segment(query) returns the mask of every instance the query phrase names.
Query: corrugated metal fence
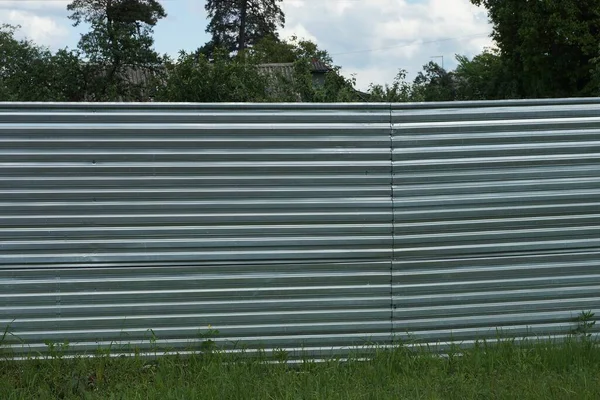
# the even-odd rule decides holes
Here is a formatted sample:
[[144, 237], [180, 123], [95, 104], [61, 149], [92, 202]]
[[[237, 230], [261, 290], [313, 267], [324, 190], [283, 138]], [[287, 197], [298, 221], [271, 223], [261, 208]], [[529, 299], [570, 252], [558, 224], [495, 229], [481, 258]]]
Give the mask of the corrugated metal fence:
[[345, 354], [350, 347], [372, 342], [387, 346], [397, 337], [432, 343], [497, 336], [496, 328], [519, 335], [560, 335], [572, 330], [579, 311], [600, 309], [600, 100], [544, 101], [386, 105], [0, 104], [0, 327], [10, 326], [4, 345], [19, 351], [44, 351], [46, 341], [69, 341], [71, 351], [93, 351], [98, 347], [128, 343], [147, 349], [153, 341], [179, 350], [203, 342], [211, 329], [220, 331], [214, 340], [227, 348], [260, 348]]

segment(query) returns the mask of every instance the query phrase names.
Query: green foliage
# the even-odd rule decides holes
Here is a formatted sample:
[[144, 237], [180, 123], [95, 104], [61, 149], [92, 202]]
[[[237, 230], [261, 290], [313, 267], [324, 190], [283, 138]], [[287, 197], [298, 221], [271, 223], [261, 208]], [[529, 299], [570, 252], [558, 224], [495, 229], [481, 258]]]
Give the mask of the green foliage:
[[160, 101], [205, 102], [260, 102], [266, 100], [267, 86], [267, 81], [264, 75], [261, 75], [256, 64], [249, 61], [231, 60], [225, 52], [219, 52], [215, 53], [213, 62], [209, 61], [204, 55], [187, 53], [182, 51], [176, 62], [170, 61], [166, 64], [166, 77], [164, 83], [158, 90], [156, 100]]
[[309, 40], [302, 39], [292, 36], [288, 41], [281, 41], [272, 37], [265, 38], [259, 41], [249, 52], [255, 61], [261, 63], [289, 63], [304, 60], [309, 61], [315, 59], [329, 65], [333, 65], [333, 60], [327, 51], [319, 48], [317, 44]]
[[370, 101], [381, 102], [406, 102], [472, 100], [497, 99], [509, 97], [508, 89], [502, 80], [502, 71], [498, 56], [490, 51], [486, 51], [470, 60], [464, 56], [457, 56], [458, 66], [454, 71], [447, 71], [435, 63], [431, 62], [423, 66], [423, 70], [419, 72], [413, 82], [408, 82], [406, 70], [400, 70], [391, 84], [379, 85], [371, 85], [369, 89]]
[[[457, 54], [457, 68], [449, 72], [433, 62], [425, 64], [412, 83], [407, 81], [406, 71], [401, 70], [390, 84], [370, 86], [367, 93], [357, 92], [355, 77], [345, 77], [328, 52], [311, 41], [295, 38], [282, 42], [277, 35], [277, 28], [284, 25], [284, 16], [280, 6], [281, 0], [208, 0], [206, 6], [210, 19], [207, 30], [212, 36], [211, 41], [194, 53], [182, 52], [176, 60], [159, 56], [153, 48], [153, 28], [167, 14], [158, 0], [72, 0], [67, 8], [75, 26], [86, 23], [91, 29], [82, 35], [76, 51], [64, 49], [53, 52], [30, 41], [16, 39], [16, 27], [3, 25], [0, 29], [0, 101], [134, 101], [255, 102], [352, 102], [361, 101], [384, 102], [480, 100], [516, 98], [589, 96], [600, 94], [600, 3], [594, 0], [552, 0], [540, 1], [502, 0], [470, 0], [475, 4], [486, 6], [494, 28], [493, 37], [497, 42], [498, 50], [487, 49], [471, 59]], [[313, 72], [311, 64], [315, 59], [331, 67], [327, 74]], [[280, 73], [260, 66], [273, 63], [287, 63]], [[241, 39], [245, 50], [236, 57], [230, 55], [239, 49]]]
[[355, 88], [356, 82], [355, 77], [347, 78], [341, 74], [341, 68], [336, 67], [326, 74], [323, 86], [312, 86], [316, 93], [312, 101], [319, 102], [333, 103], [342, 102], [359, 102], [364, 100]]
[[590, 338], [592, 334], [592, 331], [596, 323], [595, 314], [591, 311], [583, 311], [576, 317], [575, 321], [577, 325], [572, 332], [573, 335], [582, 337], [586, 339]]
[[241, 35], [244, 49], [253, 47], [259, 41], [266, 38], [276, 41], [278, 37], [277, 29], [284, 26], [285, 17], [280, 5], [283, 0], [207, 0], [205, 6], [210, 21], [205, 31], [211, 35], [211, 39], [203, 49], [204, 54], [211, 56], [216, 49], [222, 49], [229, 53], [239, 50]]
[[[322, 82], [318, 82], [311, 69], [311, 60], [318, 59], [332, 60], [326, 51], [319, 49], [317, 45], [309, 41], [283, 42], [268, 39], [262, 41], [244, 58], [231, 58], [226, 50], [216, 50], [210, 59], [201, 52], [189, 53], [182, 52], [176, 61], [168, 61], [166, 69], [165, 78], [158, 91], [156, 101], [226, 102], [348, 102], [360, 100], [354, 87], [354, 80], [346, 78], [341, 74], [339, 67], [331, 67], [331, 71], [326, 73]], [[279, 62], [291, 64], [292, 73], [281, 73], [265, 70], [259, 64]]]
[[19, 40], [14, 37], [19, 27], [7, 25], [1, 25], [0, 33], [0, 101], [82, 101], [82, 88], [84, 84], [81, 73], [80, 61], [77, 53], [67, 50], [60, 50], [53, 54], [49, 49], [39, 46], [28, 40]]
[[406, 81], [407, 71], [405, 70], [400, 70], [394, 79], [392, 84], [378, 85], [371, 84], [369, 90], [370, 100], [374, 102], [411, 102], [414, 98], [413, 87], [410, 83]]
[[[600, 51], [599, 51], [597, 56], [591, 59], [591, 66], [590, 70], [591, 78], [590, 88], [591, 90], [591, 94], [596, 96], [600, 96]], [[600, 45], [598, 49], [600, 50]]]
[[161, 65], [161, 59], [153, 48], [153, 28], [160, 19], [167, 17], [164, 8], [157, 0], [74, 0], [66, 7], [71, 13], [69, 18], [73, 20], [75, 26], [85, 23], [90, 24], [90, 31], [81, 35], [78, 46], [86, 63], [85, 72], [88, 93], [91, 100], [103, 101], [110, 100], [142, 100], [144, 96], [143, 85], [147, 81], [139, 82], [132, 77], [136, 75], [152, 76]]
[[312, 71], [310, 59], [301, 58], [294, 63], [294, 74], [291, 81], [285, 79], [281, 80], [274, 84], [279, 88], [280, 93], [284, 92], [286, 95], [270, 99], [270, 101], [293, 101], [323, 103], [348, 102], [352, 102], [361, 101], [358, 92], [354, 89], [355, 83], [355, 78], [345, 78], [341, 73], [341, 68], [336, 66], [330, 67], [330, 71], [325, 73], [322, 80], [315, 78]]
[[54, 53], [48, 64], [48, 72], [51, 77], [49, 81], [53, 88], [54, 98], [59, 99], [61, 101], [78, 102], [86, 100], [87, 84], [88, 78], [85, 74], [85, 65], [81, 60], [79, 53], [65, 49], [61, 49]]
[[592, 61], [597, 55], [600, 38], [600, 3], [596, 0], [554, 0], [534, 1], [512, 0], [470, 0], [473, 4], [486, 6], [493, 26], [493, 37], [498, 45], [505, 72], [502, 77], [514, 87], [518, 97], [568, 97], [594, 94], [594, 82], [590, 73], [593, 68]]
[[458, 66], [453, 73], [456, 81], [456, 100], [492, 100], [518, 97], [517, 91], [509, 77], [502, 61], [500, 54], [495, 50], [486, 49], [480, 54], [476, 56], [471, 60], [464, 56], [457, 55]]
[[472, 100], [492, 100], [518, 97], [514, 86], [508, 78], [506, 70], [498, 51], [487, 49], [470, 60], [466, 56], [456, 55], [458, 65], [454, 71], [447, 71], [436, 63], [432, 62], [425, 64], [412, 83], [406, 81], [407, 72], [401, 69], [391, 85], [371, 85], [369, 92], [372, 101], [397, 102], [404, 102]]
[[[372, 85], [367, 93], [361, 93], [355, 89], [355, 79], [345, 77], [326, 50], [320, 49], [314, 42], [293, 38], [288, 41], [281, 41], [271, 34], [261, 38], [246, 52], [246, 56], [231, 58], [228, 50], [213, 49], [209, 56], [203, 48], [193, 54], [182, 52], [176, 61], [159, 57], [153, 50], [152, 27], [166, 14], [156, 0], [75, 0], [68, 6], [75, 24], [88, 23], [92, 29], [81, 37], [78, 52], [63, 50], [53, 53], [28, 41], [15, 39], [15, 27], [4, 26], [0, 33], [1, 48], [0, 53], [4, 66], [0, 72], [0, 98], [5, 100], [36, 101], [145, 101], [150, 100], [204, 102], [283, 102], [430, 101], [503, 97], [490, 82], [501, 82], [496, 54], [484, 53], [470, 61], [459, 57], [459, 66], [455, 72], [448, 72], [433, 63], [426, 65], [413, 84], [406, 82], [406, 74], [402, 70], [391, 85]], [[266, 63], [287, 63], [293, 65], [292, 73], [267, 72], [259, 66]], [[330, 66], [329, 73], [314, 73], [311, 64], [315, 59]]]
[[297, 61], [299, 58], [297, 54], [297, 48], [292, 41], [282, 41], [272, 37], [266, 37], [257, 42], [252, 48], [248, 50], [248, 55], [252, 57], [252, 59], [259, 63], [291, 63]]
[[210, 354], [214, 352], [219, 350], [217, 344], [214, 339], [219, 336], [219, 332], [217, 329], [213, 329], [209, 324], [208, 330], [204, 332], [199, 332], [198, 336], [201, 341], [200, 344], [200, 351], [205, 354]]
[[423, 101], [451, 101], [455, 99], [456, 95], [456, 85], [453, 73], [446, 70], [434, 62], [430, 62], [423, 66], [423, 70], [419, 72], [413, 83], [413, 99]]
[[[302, 40], [292, 36], [288, 41], [282, 41], [266, 38], [258, 42], [249, 53], [253, 61], [257, 63], [294, 63], [293, 78], [278, 76], [270, 80], [270, 92], [268, 101], [292, 102], [296, 101], [309, 102], [347, 102], [362, 101], [355, 88], [355, 78], [345, 78], [341, 72], [341, 67], [333, 65], [333, 60], [327, 51], [319, 48], [317, 44], [309, 40]], [[329, 66], [329, 72], [325, 73], [323, 79], [318, 79], [313, 72], [311, 64], [314, 60]]]

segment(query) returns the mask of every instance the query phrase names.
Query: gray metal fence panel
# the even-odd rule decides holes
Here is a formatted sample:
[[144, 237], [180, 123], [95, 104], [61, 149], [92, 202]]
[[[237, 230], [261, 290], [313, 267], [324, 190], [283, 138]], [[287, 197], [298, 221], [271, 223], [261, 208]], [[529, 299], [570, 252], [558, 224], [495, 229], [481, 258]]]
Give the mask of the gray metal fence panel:
[[467, 343], [479, 338], [495, 338], [499, 334], [532, 335], [569, 334], [579, 313], [584, 310], [600, 310], [600, 130], [600, 103], [596, 100], [500, 102], [395, 106], [393, 111], [394, 219], [395, 235], [393, 281], [394, 332], [399, 336], [430, 343], [457, 341]]
[[8, 104], [0, 108], [0, 325], [10, 324], [11, 332], [31, 350], [43, 350], [45, 340], [71, 342], [72, 351], [92, 350], [100, 344], [129, 342], [148, 349], [151, 329], [158, 343], [182, 350], [212, 329], [220, 331], [216, 341], [231, 349], [240, 341], [251, 348], [329, 350], [356, 345], [368, 338], [381, 343], [390, 341], [390, 263], [392, 248], [392, 217], [389, 106], [375, 106], [115, 105]]
[[370, 342], [390, 346], [393, 336], [432, 343], [495, 337], [498, 329], [515, 334], [564, 335], [572, 330], [580, 310], [600, 310], [600, 101], [596, 99], [393, 105], [103, 104], [0, 104], [0, 327], [11, 326], [7, 344], [17, 351], [44, 351], [46, 341], [70, 341], [72, 351], [92, 351], [98, 347], [129, 343], [147, 350], [153, 341], [179, 350], [201, 345], [210, 329], [220, 331], [213, 340], [227, 348], [304, 350], [314, 354], [347, 354], [348, 348]]

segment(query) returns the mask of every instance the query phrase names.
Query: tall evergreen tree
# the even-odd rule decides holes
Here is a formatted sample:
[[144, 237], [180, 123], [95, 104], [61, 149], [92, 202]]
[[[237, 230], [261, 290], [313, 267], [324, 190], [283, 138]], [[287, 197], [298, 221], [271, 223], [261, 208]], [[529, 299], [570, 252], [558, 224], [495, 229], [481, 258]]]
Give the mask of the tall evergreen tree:
[[206, 32], [211, 34], [211, 40], [204, 48], [204, 53], [210, 53], [216, 48], [222, 48], [231, 52], [240, 52], [249, 47], [253, 46], [262, 39], [270, 37], [278, 39], [277, 28], [284, 26], [285, 16], [280, 6], [281, 0], [207, 0], [205, 7], [210, 19]]
[[82, 35], [78, 45], [88, 63], [88, 79], [91, 87], [87, 89], [93, 94], [95, 100], [106, 100], [116, 98], [132, 98], [132, 88], [140, 82], [132, 82], [131, 71], [156, 67], [160, 62], [160, 58], [153, 48], [153, 28], [161, 18], [166, 17], [166, 12], [158, 0], [73, 0], [66, 8], [73, 13], [69, 16], [76, 26], [83, 22], [90, 25], [90, 31]]

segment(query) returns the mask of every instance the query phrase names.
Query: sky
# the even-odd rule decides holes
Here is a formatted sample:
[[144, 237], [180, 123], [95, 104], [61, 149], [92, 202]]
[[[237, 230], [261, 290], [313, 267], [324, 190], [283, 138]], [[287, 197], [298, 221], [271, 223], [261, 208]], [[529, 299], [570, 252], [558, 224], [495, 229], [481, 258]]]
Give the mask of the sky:
[[[421, 70], [422, 65], [430, 61], [435, 61], [449, 69], [456, 67], [455, 54], [471, 57], [494, 44], [489, 37], [491, 29], [485, 9], [473, 6], [469, 0], [283, 0], [282, 7], [286, 16], [286, 26], [279, 32], [282, 39], [294, 36], [312, 40], [332, 55], [335, 64], [341, 66], [345, 76], [355, 76], [358, 89], [367, 89], [370, 83], [380, 84], [391, 83], [400, 68], [407, 70], [411, 79]], [[20, 35], [53, 49], [66, 47], [75, 48], [82, 30], [71, 25], [66, 7], [70, 0], [0, 0], [0, 24], [21, 25]], [[195, 50], [209, 39], [205, 31], [207, 23], [204, 0], [160, 0], [168, 13], [167, 18], [159, 22], [155, 29], [155, 46], [158, 52], [176, 55], [179, 50]]]

